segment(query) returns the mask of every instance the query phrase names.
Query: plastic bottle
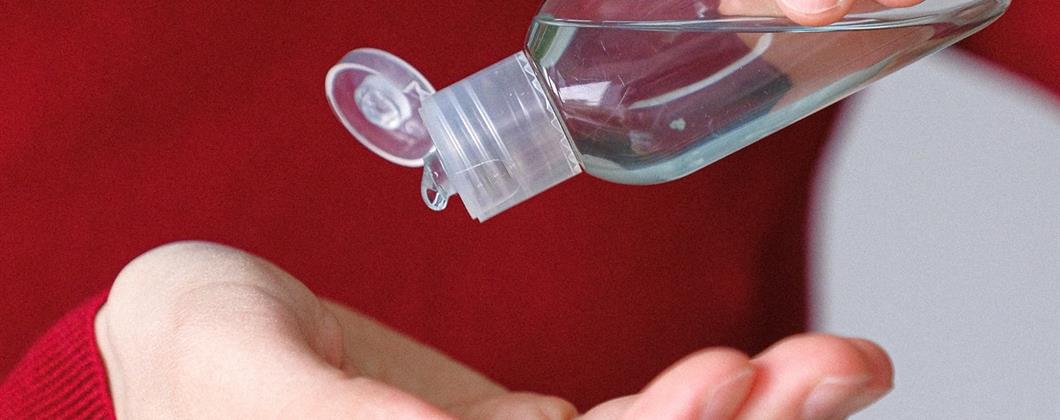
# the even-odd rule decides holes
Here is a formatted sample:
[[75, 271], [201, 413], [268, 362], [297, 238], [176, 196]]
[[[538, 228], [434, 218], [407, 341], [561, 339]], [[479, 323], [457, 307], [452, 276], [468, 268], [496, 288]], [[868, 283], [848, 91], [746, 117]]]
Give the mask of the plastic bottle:
[[819, 27], [801, 26], [777, 16], [747, 16], [755, 11], [739, 10], [741, 5], [774, 0], [546, 0], [531, 27], [525, 49], [437, 93], [421, 74], [399, 58], [377, 49], [352, 50], [327, 74], [326, 93], [339, 119], [365, 146], [396, 164], [425, 168], [420, 192], [431, 209], [443, 210], [451, 196], [458, 193], [471, 217], [483, 221], [583, 171], [618, 184], [657, 184], [682, 177], [859, 90], [867, 84], [981, 29], [1003, 14], [1010, 0], [930, 0], [911, 8], [885, 9], [868, 0], [859, 0], [856, 11], [837, 23]]

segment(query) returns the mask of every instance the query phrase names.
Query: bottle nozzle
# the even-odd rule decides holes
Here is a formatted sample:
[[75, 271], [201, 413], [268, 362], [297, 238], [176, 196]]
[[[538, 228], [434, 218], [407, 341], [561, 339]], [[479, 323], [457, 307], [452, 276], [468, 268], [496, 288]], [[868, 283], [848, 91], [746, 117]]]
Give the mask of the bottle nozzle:
[[399, 58], [379, 50], [359, 49], [351, 52], [329, 71], [326, 81], [327, 96], [336, 114], [351, 133], [368, 148], [391, 162], [410, 167], [424, 166], [420, 195], [428, 207], [437, 211], [444, 210], [453, 195], [458, 195], [472, 218], [483, 221], [578, 173], [581, 169], [562, 125], [525, 54], [520, 52], [437, 93], [421, 74]]
[[[439, 163], [446, 178], [441, 190], [458, 194], [472, 218], [483, 221], [579, 173], [581, 169], [567, 135], [525, 54], [520, 52], [503, 60], [424, 99], [420, 115], [435, 145], [435, 150], [430, 159]], [[435, 208], [438, 199], [427, 197], [428, 185], [439, 185], [434, 170], [426, 167], [423, 192], [428, 205]]]

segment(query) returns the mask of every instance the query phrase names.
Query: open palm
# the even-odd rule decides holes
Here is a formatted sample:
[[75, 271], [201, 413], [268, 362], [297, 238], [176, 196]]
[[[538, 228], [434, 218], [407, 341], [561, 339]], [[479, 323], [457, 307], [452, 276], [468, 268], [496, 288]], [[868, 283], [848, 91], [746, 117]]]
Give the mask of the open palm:
[[868, 341], [810, 334], [785, 340], [753, 359], [730, 349], [708, 349], [686, 357], [661, 374], [639, 394], [616, 398], [579, 415], [571, 404], [559, 398], [507, 390], [465, 366], [344, 307], [317, 298], [303, 284], [266, 261], [230, 248], [202, 242], [183, 242], [160, 247], [134, 260], [121, 272], [96, 320], [97, 337], [107, 368], [117, 415], [123, 418], [190, 418], [497, 419], [745, 419], [839, 419], [881, 397], [891, 386], [892, 367], [884, 351]]

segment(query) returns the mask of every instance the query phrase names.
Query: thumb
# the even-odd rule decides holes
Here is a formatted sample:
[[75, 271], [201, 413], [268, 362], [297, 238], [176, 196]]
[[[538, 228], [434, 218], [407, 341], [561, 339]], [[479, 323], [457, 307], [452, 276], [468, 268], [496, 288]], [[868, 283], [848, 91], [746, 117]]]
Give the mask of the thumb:
[[230, 248], [201, 242], [186, 242], [159, 247], [135, 259], [119, 274], [106, 303], [96, 317], [97, 339], [106, 367], [118, 416], [128, 418], [250, 418], [266, 416], [325, 418], [408, 418], [449, 419], [444, 413], [419, 399], [382, 383], [360, 377], [356, 367], [345, 365], [343, 332], [334, 315], [302, 284], [264, 260]]

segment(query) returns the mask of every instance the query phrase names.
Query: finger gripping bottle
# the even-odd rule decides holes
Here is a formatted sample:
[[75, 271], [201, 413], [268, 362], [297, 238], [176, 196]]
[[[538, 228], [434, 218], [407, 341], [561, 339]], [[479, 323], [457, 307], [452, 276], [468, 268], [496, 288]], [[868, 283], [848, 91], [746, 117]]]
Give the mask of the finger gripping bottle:
[[752, 5], [772, 0], [548, 0], [534, 19], [523, 50], [438, 92], [419, 72], [397, 57], [376, 49], [354, 49], [326, 75], [326, 95], [340, 120], [362, 144], [393, 163], [424, 169], [420, 193], [430, 209], [443, 210], [453, 195], [459, 195], [470, 215], [481, 222], [581, 172], [621, 184], [656, 184], [683, 177], [825, 107], [916, 60], [963, 39], [1000, 17], [1010, 0], [930, 0], [909, 9], [886, 9], [869, 0], [857, 0], [854, 12], [835, 24], [818, 27], [800, 26], [783, 17], [771, 16], [773, 8], [755, 9]]

